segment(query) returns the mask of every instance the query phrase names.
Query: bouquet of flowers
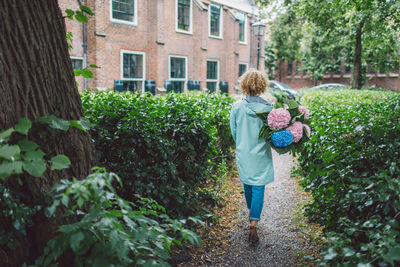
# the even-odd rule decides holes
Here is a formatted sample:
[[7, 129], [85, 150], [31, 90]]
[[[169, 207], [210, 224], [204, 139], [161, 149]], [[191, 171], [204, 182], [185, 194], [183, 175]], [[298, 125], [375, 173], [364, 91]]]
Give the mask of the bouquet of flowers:
[[305, 107], [300, 105], [294, 98], [294, 97], [285, 93], [274, 93], [272, 94], [276, 97], [277, 101], [273, 109], [269, 112], [261, 113], [257, 113], [258, 117], [264, 122], [264, 124], [259, 133], [259, 139], [265, 139], [270, 143], [272, 148], [280, 154], [283, 154], [288, 152], [297, 150], [303, 142], [309, 140], [311, 130], [309, 126], [308, 126], [309, 112]]

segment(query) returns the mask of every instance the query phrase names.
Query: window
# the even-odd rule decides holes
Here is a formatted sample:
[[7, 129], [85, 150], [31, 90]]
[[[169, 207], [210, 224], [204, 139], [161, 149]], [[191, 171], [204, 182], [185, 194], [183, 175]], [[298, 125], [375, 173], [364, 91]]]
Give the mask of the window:
[[206, 84], [207, 88], [210, 92], [214, 92], [217, 90], [217, 86], [219, 75], [219, 62], [215, 60], [208, 60], [207, 63], [207, 80]]
[[125, 84], [128, 84], [129, 90], [134, 91], [144, 91], [143, 83], [145, 79], [145, 53], [141, 52], [130, 51], [123, 50], [121, 53], [121, 76], [122, 80], [126, 81]]
[[245, 44], [247, 43], [246, 32], [246, 14], [244, 13], [239, 12], [238, 14], [237, 12], [237, 16], [239, 20], [239, 43]]
[[296, 76], [300, 76], [300, 74], [301, 62], [297, 62], [296, 60], [295, 67], [296, 67], [295, 72], [296, 70], [295, 74]]
[[241, 77], [247, 70], [247, 64], [239, 64], [239, 77]]
[[176, 92], [184, 92], [186, 78], [187, 76], [187, 59], [186, 57], [176, 56], [170, 56], [170, 70], [171, 90], [175, 91]]
[[184, 32], [191, 33], [191, 19], [192, 15], [191, 4], [191, 0], [177, 0], [177, 26], [176, 30], [179, 32]]
[[130, 24], [136, 25], [137, 23], [137, 0], [111, 0], [111, 21], [116, 22]]
[[73, 69], [81, 70], [83, 67], [83, 59], [79, 58], [71, 58], [72, 64]]
[[293, 66], [292, 62], [287, 62], [287, 70], [286, 75], [288, 76], [292, 76], [293, 70]]
[[222, 15], [221, 10], [222, 10], [220, 6], [211, 4], [209, 10], [209, 35], [212, 37], [222, 38], [222, 25], [221, 27], [222, 21]]
[[345, 63], [344, 66], [344, 73], [345, 75], [349, 75], [351, 74], [352, 66], [350, 63]]
[[342, 71], [341, 66], [341, 61], [337, 61], [335, 64], [335, 65], [334, 75], [341, 75]]

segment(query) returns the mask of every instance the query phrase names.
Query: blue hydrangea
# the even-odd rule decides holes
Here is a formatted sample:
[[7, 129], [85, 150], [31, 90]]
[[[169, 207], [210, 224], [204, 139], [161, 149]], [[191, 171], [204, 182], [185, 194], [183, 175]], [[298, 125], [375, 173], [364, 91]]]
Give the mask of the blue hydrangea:
[[276, 147], [286, 147], [292, 144], [293, 138], [293, 136], [291, 132], [287, 130], [281, 130], [283, 131], [274, 132], [271, 136], [271, 140], [272, 144]]

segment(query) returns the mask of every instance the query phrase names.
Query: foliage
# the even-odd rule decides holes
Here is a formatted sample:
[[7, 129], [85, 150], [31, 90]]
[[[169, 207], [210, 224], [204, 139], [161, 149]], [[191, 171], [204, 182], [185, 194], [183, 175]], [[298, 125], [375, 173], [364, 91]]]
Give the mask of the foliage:
[[267, 71], [267, 75], [269, 79], [274, 79], [275, 77], [275, 71], [277, 68], [276, 63], [277, 59], [272, 45], [267, 42], [265, 44], [265, 59], [264, 63], [266, 71]]
[[290, 5], [285, 12], [275, 19], [271, 26], [270, 35], [270, 41], [273, 47], [274, 52], [278, 61], [294, 61], [301, 58], [300, 50], [302, 34], [301, 29], [301, 22], [297, 19], [296, 14]]
[[[322, 43], [326, 49], [332, 52], [340, 50], [340, 53], [328, 53], [327, 56], [332, 56], [336, 60], [340, 60], [343, 56], [346, 58], [353, 57], [354, 66], [353, 71], [358, 67], [359, 75], [353, 78], [357, 81], [357, 87], [361, 86], [363, 81], [365, 81], [365, 73], [361, 69], [362, 64], [370, 63], [373, 68], [389, 71], [399, 64], [399, 59], [397, 55], [400, 48], [398, 41], [398, 31], [400, 28], [400, 16], [399, 14], [400, 2], [395, 0], [381, 1], [367, 0], [369, 1], [348, 1], [344, 0], [332, 1], [308, 0], [297, 0], [295, 5], [295, 9], [299, 17], [312, 27], [312, 32], [308, 33], [313, 35], [315, 39]], [[325, 63], [318, 60], [322, 53], [310, 53], [310, 62], [316, 63], [322, 67]], [[359, 61], [360, 65], [355, 64]], [[360, 36], [359, 40], [356, 35]]]
[[[122, 199], [116, 193], [112, 185], [113, 181], [121, 185], [119, 177], [111, 173], [106, 173], [104, 169], [97, 168], [94, 173], [83, 180], [62, 180], [60, 184], [55, 186], [52, 204], [47, 210], [49, 216], [55, 216], [57, 207], [62, 206], [66, 209], [64, 216], [80, 219], [77, 222], [60, 226], [58, 230], [59, 234], [48, 242], [43, 255], [36, 260], [35, 265], [40, 266], [49, 266], [57, 262], [60, 256], [68, 250], [72, 250], [74, 257], [73, 266], [170, 266], [165, 262], [169, 257], [169, 251], [172, 244], [183, 245], [179, 240], [187, 240], [193, 243], [201, 244], [198, 236], [192, 232], [183, 228], [182, 222], [170, 219], [165, 213], [165, 209], [154, 201], [138, 197], [139, 206]], [[197, 223], [197, 219], [189, 218]]]
[[120, 195], [130, 201], [135, 193], [152, 198], [167, 208], [168, 213], [177, 213], [185, 216], [200, 208], [198, 204], [201, 197], [195, 189], [208, 178], [211, 170], [225, 157], [230, 156], [230, 152], [233, 142], [230, 136], [229, 119], [229, 113], [232, 101], [231, 97], [217, 94], [169, 94], [165, 97], [155, 97], [148, 94], [143, 96], [135, 94], [108, 91], [96, 93], [84, 92], [82, 99], [85, 116], [95, 125], [90, 132], [97, 150], [99, 162], [109, 170], [120, 175], [124, 184], [123, 188], [118, 188]]
[[[86, 125], [84, 120], [78, 121], [68, 121], [52, 116], [41, 117], [38, 121], [32, 123], [28, 118], [21, 118], [15, 126], [9, 129], [0, 132], [0, 196], [0, 205], [1, 209], [0, 216], [0, 223], [2, 226], [0, 230], [0, 246], [6, 245], [10, 248], [14, 248], [18, 239], [26, 235], [26, 229], [33, 224], [31, 218], [41, 207], [41, 203], [31, 203], [27, 204], [22, 201], [25, 197], [21, 189], [23, 185], [22, 175], [30, 175], [32, 179], [41, 177], [45, 171], [54, 171], [69, 168], [70, 162], [68, 158], [64, 155], [55, 155], [50, 151], [43, 151], [41, 146], [37, 143], [31, 140], [30, 133], [39, 131], [41, 135], [46, 134], [46, 129], [48, 134], [61, 130], [66, 131], [71, 126], [84, 130]], [[48, 125], [48, 127], [43, 127], [44, 125]]]
[[313, 130], [309, 141], [298, 157], [303, 186], [313, 194], [313, 202], [307, 206], [306, 212], [313, 219], [325, 226], [325, 232], [329, 240], [321, 263], [331, 266], [397, 266], [400, 262], [399, 254], [400, 248], [400, 179], [400, 95], [394, 92], [366, 90], [360, 91], [348, 90], [311, 91], [303, 96], [302, 101], [310, 110], [310, 126]]

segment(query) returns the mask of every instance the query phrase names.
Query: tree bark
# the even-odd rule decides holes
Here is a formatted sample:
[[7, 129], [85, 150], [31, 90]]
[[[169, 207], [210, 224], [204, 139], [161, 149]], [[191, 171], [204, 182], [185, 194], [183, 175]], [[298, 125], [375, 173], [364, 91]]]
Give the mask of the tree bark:
[[362, 34], [363, 22], [361, 22], [356, 32], [355, 56], [354, 63], [354, 69], [352, 83], [352, 88], [354, 88], [361, 89], [362, 85], [362, 73], [361, 69], [362, 65]]
[[[83, 113], [80, 96], [76, 86], [66, 39], [66, 29], [63, 17], [56, 0], [8, 0], [0, 2], [0, 109], [0, 129], [7, 129], [16, 124], [21, 117], [26, 117], [33, 121], [42, 116], [53, 114], [67, 120], [79, 120]], [[22, 175], [24, 200], [28, 205], [41, 198], [61, 179], [76, 177], [83, 178], [87, 176], [93, 163], [94, 151], [89, 134], [71, 127], [67, 132], [61, 132], [52, 137], [38, 137], [34, 133], [29, 136], [56, 154], [63, 154], [69, 157], [71, 164], [71, 168], [63, 171], [46, 171], [40, 179]], [[6, 251], [9, 255], [5, 258], [0, 252], [0, 266], [21, 266], [22, 262], [32, 263], [35, 258], [43, 253], [43, 249], [48, 240], [53, 237], [58, 225], [63, 223], [63, 219], [47, 219], [40, 213], [34, 217], [34, 225], [29, 231], [25, 240], [21, 240], [20, 245], [16, 250], [12, 251], [0, 247], [0, 250]]]

